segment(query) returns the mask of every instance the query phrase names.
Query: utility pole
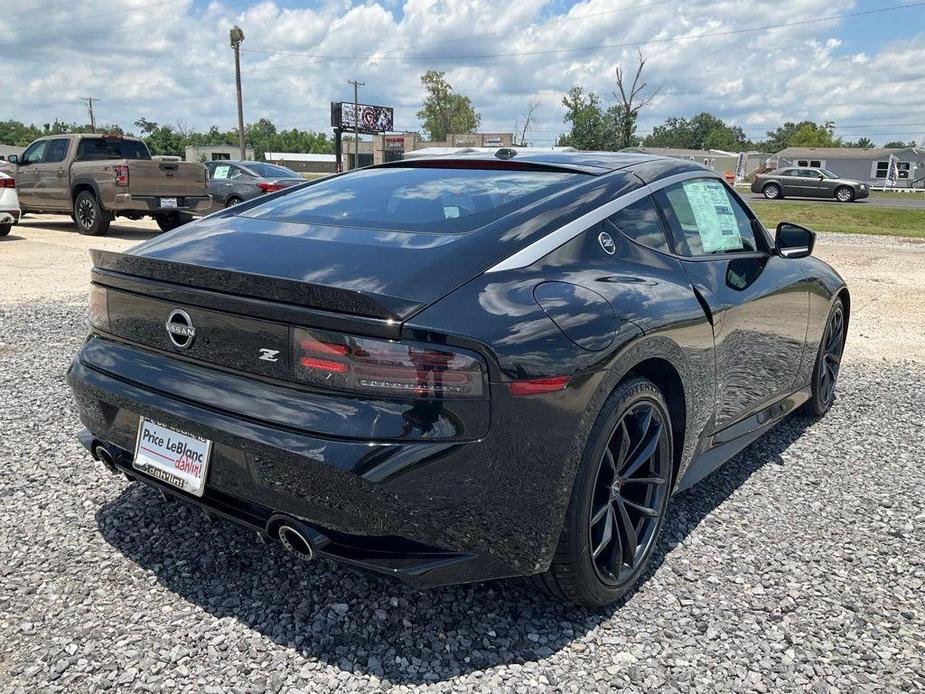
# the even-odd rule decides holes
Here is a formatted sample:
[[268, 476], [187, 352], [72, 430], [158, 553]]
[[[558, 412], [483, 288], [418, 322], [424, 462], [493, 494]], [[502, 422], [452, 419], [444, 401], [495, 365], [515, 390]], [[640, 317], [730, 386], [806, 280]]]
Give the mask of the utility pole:
[[359, 124], [358, 101], [358, 86], [365, 86], [365, 82], [360, 82], [353, 80], [347, 80], [348, 84], [352, 84], [354, 88], [354, 119], [355, 123], [354, 134], [355, 138], [354, 147], [354, 155], [353, 166], [350, 168], [358, 168], [359, 140]]
[[[94, 97], [84, 97], [83, 100], [87, 102], [91, 127], [92, 132], [96, 133], [96, 128], [93, 107]], [[100, 99], [95, 99], [98, 101]]]
[[240, 65], [240, 45], [244, 39], [244, 32], [236, 24], [230, 31], [230, 39], [231, 45], [234, 51], [236, 76], [237, 104], [240, 156], [240, 160], [246, 160], [246, 154], [241, 80]]

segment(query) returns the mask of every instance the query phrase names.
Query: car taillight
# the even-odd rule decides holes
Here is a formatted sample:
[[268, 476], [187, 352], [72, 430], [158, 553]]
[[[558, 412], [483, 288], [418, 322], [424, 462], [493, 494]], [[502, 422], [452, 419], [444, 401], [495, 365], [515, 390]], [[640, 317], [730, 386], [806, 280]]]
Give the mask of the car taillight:
[[268, 193], [275, 192], [283, 189], [283, 186], [274, 183], [264, 182], [261, 181], [256, 184], [263, 192]]
[[108, 332], [109, 328], [108, 301], [108, 292], [104, 287], [97, 285], [91, 285], [89, 301], [89, 322], [92, 327]]
[[0, 178], [0, 188], [15, 188], [15, 179], [11, 177], [7, 178]]
[[126, 187], [129, 185], [129, 169], [127, 165], [118, 165], [114, 167], [115, 181], [115, 185]]
[[309, 385], [351, 392], [393, 396], [447, 399], [483, 397], [485, 390], [485, 373], [480, 358], [473, 353], [422, 343], [381, 340], [295, 328], [293, 332], [293, 371], [298, 380]]

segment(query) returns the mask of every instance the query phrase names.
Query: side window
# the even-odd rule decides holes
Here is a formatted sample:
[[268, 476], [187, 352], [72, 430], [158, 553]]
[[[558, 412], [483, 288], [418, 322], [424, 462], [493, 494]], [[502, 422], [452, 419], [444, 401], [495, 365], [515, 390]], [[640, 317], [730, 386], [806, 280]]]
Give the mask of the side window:
[[656, 194], [656, 200], [666, 217], [682, 254], [690, 256], [703, 256], [716, 254], [754, 251], [759, 249], [753, 229], [751, 218], [722, 182], [715, 179], [692, 179], [665, 188]]
[[671, 252], [660, 217], [651, 198], [646, 197], [620, 210], [610, 217], [609, 221], [625, 235], [634, 241], [646, 247], [666, 253]]
[[46, 148], [48, 144], [47, 139], [31, 144], [24, 153], [22, 159], [23, 162], [31, 164], [38, 163], [43, 161]]
[[230, 166], [229, 169], [230, 169], [227, 177], [230, 179], [235, 179], [243, 175], [245, 173], [241, 169], [235, 166]]
[[49, 141], [49, 143], [46, 151], [45, 162], [61, 162], [65, 160], [68, 150], [69, 140], [62, 138]]

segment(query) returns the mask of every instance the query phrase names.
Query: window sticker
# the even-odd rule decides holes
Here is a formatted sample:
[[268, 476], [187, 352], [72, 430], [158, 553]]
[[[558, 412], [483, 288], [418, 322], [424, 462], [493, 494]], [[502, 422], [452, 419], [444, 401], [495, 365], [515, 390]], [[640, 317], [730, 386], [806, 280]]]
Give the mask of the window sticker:
[[213, 178], [221, 180], [228, 179], [231, 166], [227, 165], [220, 165], [215, 167], [214, 172]]
[[741, 250], [743, 245], [732, 203], [721, 182], [712, 180], [697, 180], [683, 182], [683, 188], [694, 217], [703, 248], [704, 254]]

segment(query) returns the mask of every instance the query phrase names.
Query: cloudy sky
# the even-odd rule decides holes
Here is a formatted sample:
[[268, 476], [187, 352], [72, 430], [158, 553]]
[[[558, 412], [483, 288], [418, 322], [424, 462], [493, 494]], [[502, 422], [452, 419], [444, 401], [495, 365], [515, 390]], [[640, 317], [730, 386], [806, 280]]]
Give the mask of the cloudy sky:
[[330, 100], [353, 100], [348, 78], [362, 80], [360, 102], [395, 106], [397, 127], [418, 130], [417, 112], [423, 96], [418, 76], [426, 69], [444, 70], [455, 89], [470, 96], [481, 114], [484, 131], [510, 131], [530, 101], [538, 101], [537, 122], [527, 137], [537, 146], [550, 145], [563, 128], [561, 96], [572, 85], [581, 85], [612, 101], [615, 65], [634, 68], [637, 46], [648, 58], [648, 81], [661, 91], [640, 122], [641, 134], [668, 116], [710, 111], [740, 126], [754, 139], [785, 120], [833, 120], [844, 137], [868, 136], [879, 144], [892, 139], [925, 141], [925, 3], [912, 0], [703, 0], [516, 0], [369, 0], [365, 2], [293, 0], [6, 0], [0, 19], [0, 120], [15, 119], [39, 124], [55, 120], [86, 121], [85, 96], [95, 97], [98, 122], [115, 122], [129, 129], [140, 116], [163, 123], [230, 128], [235, 124], [233, 55], [228, 43], [228, 29], [236, 23], [246, 31], [242, 60], [246, 121], [269, 116], [280, 127], [327, 129]]

